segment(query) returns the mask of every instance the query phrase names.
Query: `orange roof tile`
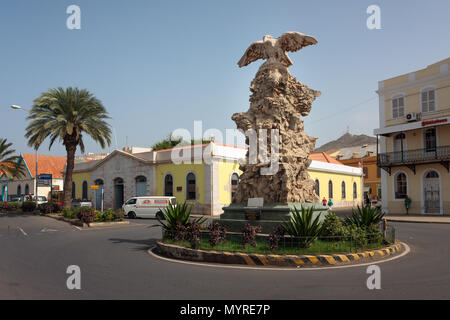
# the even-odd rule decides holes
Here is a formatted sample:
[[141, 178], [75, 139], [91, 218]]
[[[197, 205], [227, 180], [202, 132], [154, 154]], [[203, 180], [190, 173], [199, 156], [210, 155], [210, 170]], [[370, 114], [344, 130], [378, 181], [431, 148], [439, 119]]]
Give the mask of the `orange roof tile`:
[[341, 162], [333, 158], [325, 152], [318, 152], [314, 153], [311, 153], [309, 157], [310, 160], [313, 160], [322, 162], [326, 162], [336, 164], [342, 164]]
[[[53, 178], [58, 178], [63, 179], [63, 174], [64, 168], [66, 164], [66, 157], [62, 157], [42, 155], [38, 155], [38, 174], [52, 174]], [[30, 172], [33, 177], [35, 176], [36, 166], [36, 156], [33, 154], [21, 154], [24, 159]]]

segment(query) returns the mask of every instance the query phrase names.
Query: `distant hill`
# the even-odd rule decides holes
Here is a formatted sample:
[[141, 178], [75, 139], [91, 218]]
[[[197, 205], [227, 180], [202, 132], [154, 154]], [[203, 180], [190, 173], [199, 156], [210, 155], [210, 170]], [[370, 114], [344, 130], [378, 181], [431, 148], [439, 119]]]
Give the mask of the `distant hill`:
[[349, 133], [345, 133], [345, 134], [336, 140], [331, 141], [321, 146], [314, 151], [317, 152], [326, 152], [338, 150], [343, 148], [350, 147], [361, 146], [365, 144], [376, 144], [377, 141], [375, 137], [371, 137], [363, 134], [361, 135], [354, 135]]

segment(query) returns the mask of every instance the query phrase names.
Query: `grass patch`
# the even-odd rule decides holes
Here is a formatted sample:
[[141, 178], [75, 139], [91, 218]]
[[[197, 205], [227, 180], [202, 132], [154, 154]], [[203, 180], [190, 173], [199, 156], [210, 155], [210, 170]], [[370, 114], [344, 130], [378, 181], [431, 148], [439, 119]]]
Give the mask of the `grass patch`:
[[[298, 255], [311, 254], [328, 254], [341, 253], [356, 252], [371, 249], [376, 249], [386, 246], [383, 242], [370, 243], [363, 247], [359, 246], [358, 247], [354, 241], [329, 241], [315, 240], [309, 248], [299, 248], [297, 244], [292, 240], [281, 241], [278, 250], [270, 250], [268, 242], [259, 240], [257, 240], [255, 247], [247, 245], [245, 249], [242, 246], [240, 236], [239, 239], [233, 238], [221, 243], [214, 247], [211, 246], [208, 239], [201, 238], [198, 249], [205, 250], [225, 251], [264, 254]], [[177, 241], [170, 239], [163, 239], [164, 243], [177, 245], [189, 248], [191, 247], [188, 241]]]

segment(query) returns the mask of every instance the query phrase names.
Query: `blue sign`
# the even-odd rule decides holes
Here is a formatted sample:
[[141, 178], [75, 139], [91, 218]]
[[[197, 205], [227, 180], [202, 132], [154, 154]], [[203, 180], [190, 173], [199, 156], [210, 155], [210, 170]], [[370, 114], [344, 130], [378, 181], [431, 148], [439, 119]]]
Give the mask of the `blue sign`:
[[42, 175], [38, 175], [38, 179], [41, 180], [50, 180], [52, 179], [52, 175], [50, 174], [40, 174]]

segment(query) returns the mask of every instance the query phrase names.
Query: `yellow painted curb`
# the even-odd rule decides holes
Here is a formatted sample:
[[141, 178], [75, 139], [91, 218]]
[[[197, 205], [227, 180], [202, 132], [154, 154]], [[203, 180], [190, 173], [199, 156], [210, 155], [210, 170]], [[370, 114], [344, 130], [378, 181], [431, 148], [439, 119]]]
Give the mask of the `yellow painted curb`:
[[368, 250], [363, 252], [342, 254], [314, 255], [280, 255], [272, 254], [268, 255], [252, 253], [221, 251], [196, 250], [176, 245], [166, 244], [158, 241], [157, 246], [164, 255], [179, 259], [195, 261], [212, 262], [228, 264], [244, 264], [254, 266], [292, 266], [301, 267], [327, 265], [331, 266], [341, 264], [346, 264], [363, 259], [375, 258], [376, 256], [385, 257], [401, 251], [402, 247], [401, 242], [381, 249]]

